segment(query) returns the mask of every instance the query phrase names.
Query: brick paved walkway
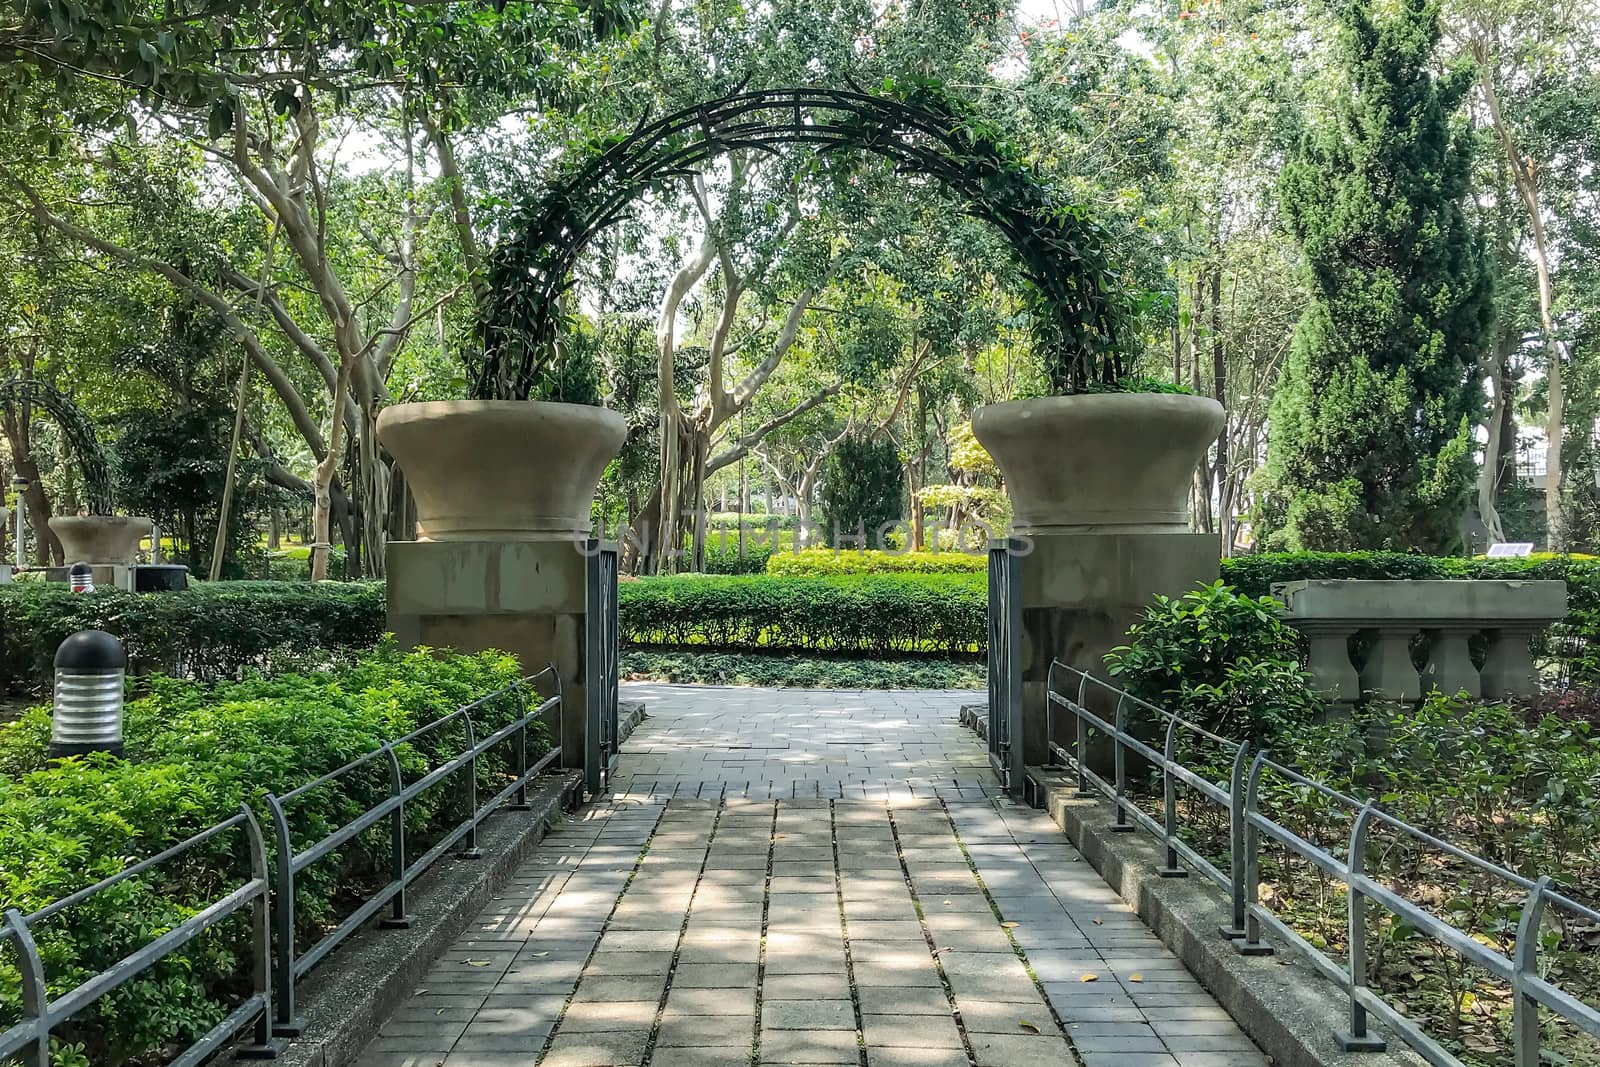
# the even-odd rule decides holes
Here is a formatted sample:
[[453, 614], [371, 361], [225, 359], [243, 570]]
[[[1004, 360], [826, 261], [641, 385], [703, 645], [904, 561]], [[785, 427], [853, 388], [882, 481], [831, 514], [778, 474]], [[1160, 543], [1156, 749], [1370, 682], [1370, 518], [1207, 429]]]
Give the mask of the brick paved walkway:
[[625, 747], [618, 791], [555, 831], [509, 889], [490, 904], [367, 1050], [360, 1067], [715, 1067], [760, 1064], [821, 1064], [869, 1067], [1264, 1067], [1265, 1059], [1043, 815], [991, 797], [983, 748], [953, 722], [966, 694], [793, 692], [630, 686], [629, 698], [648, 700], [651, 715]]

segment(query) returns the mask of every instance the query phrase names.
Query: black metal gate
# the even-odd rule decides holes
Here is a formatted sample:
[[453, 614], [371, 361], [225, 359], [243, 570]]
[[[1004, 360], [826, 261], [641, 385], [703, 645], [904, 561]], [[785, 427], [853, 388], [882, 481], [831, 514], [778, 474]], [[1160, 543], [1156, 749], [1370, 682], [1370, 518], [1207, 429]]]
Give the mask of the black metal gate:
[[1021, 726], [1022, 698], [1022, 638], [1020, 573], [1017, 552], [1020, 546], [1017, 541], [998, 539], [990, 542], [988, 561], [988, 709], [987, 738], [990, 763], [1005, 789], [1014, 796], [1021, 792], [1024, 780]]
[[618, 552], [616, 543], [590, 540], [587, 547], [585, 618], [586, 710], [585, 748], [585, 786], [590, 795], [608, 791], [618, 756], [619, 712], [618, 591]]

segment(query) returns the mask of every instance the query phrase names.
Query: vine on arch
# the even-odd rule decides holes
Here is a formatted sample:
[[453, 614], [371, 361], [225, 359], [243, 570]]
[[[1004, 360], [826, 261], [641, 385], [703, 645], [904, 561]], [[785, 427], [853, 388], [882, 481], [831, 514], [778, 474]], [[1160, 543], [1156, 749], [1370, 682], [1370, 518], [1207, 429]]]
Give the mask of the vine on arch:
[[488, 273], [490, 294], [478, 322], [482, 353], [469, 368], [476, 398], [527, 399], [559, 376], [560, 304], [578, 257], [598, 233], [624, 218], [636, 197], [689, 174], [711, 159], [737, 149], [775, 150], [783, 144], [810, 144], [822, 153], [854, 148], [888, 158], [901, 170], [933, 177], [966, 202], [968, 211], [1001, 231], [1022, 267], [1035, 340], [1053, 393], [1072, 393], [1115, 383], [1129, 372], [1122, 352], [1133, 311], [1112, 234], [1084, 210], [1061, 195], [971, 104], [949, 94], [936, 81], [886, 82], [879, 94], [850, 89], [792, 88], [734, 92], [587, 145], [543, 196], [516, 213], [509, 236], [491, 254]]
[[45, 410], [56, 420], [77, 459], [84, 483], [88, 506], [93, 515], [109, 515], [113, 513], [108, 463], [100, 446], [95, 425], [72, 400], [45, 382], [14, 376], [0, 383], [0, 406], [13, 411], [18, 404], [30, 404]]

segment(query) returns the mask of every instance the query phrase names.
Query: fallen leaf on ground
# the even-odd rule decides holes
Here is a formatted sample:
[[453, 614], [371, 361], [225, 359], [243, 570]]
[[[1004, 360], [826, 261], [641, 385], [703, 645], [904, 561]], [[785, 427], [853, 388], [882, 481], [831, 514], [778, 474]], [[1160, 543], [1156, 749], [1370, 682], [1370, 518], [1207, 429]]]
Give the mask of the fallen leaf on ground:
[[484, 967], [489, 966], [490, 961], [486, 960], [467, 960], [466, 963], [471, 966], [480, 967]]
[[1098, 976], [1093, 973], [1085, 973], [1081, 975], [1079, 981], [1085, 983], [1094, 982], [1098, 980]]
[[1034, 1023], [1025, 1019], [1020, 1019], [1018, 1025], [1021, 1027], [1035, 1033], [1041, 1032], [1039, 1027]]
[[1020, 923], [1016, 921], [1005, 921], [1000, 923], [1000, 926], [1005, 929], [1014, 929], [1020, 926]]
[[1099, 918], [1094, 918], [1092, 921], [1094, 925], [1098, 926], [1103, 925], [1103, 920]]
[[1130, 974], [1128, 980], [1135, 983], [1142, 983], [1144, 979], [1142, 973], [1136, 973]]

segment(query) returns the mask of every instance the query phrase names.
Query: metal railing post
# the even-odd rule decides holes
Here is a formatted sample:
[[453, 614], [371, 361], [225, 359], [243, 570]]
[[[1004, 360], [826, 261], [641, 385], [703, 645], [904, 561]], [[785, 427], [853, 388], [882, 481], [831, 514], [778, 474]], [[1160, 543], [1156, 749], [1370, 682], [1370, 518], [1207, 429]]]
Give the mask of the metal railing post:
[[1126, 793], [1127, 787], [1126, 756], [1123, 745], [1123, 739], [1126, 734], [1126, 694], [1119, 694], [1113, 734], [1116, 802], [1116, 823], [1110, 828], [1112, 832], [1131, 833], [1136, 829], [1128, 818]]
[[1187, 878], [1187, 870], [1179, 866], [1176, 844], [1178, 832], [1177, 797], [1177, 784], [1173, 769], [1175, 758], [1176, 731], [1180, 720], [1174, 715], [1169, 720], [1164, 747], [1164, 759], [1162, 768], [1164, 817], [1163, 834], [1166, 847], [1166, 864], [1156, 870], [1161, 878]]
[[252, 903], [252, 950], [254, 957], [252, 973], [253, 994], [261, 999], [263, 1008], [253, 1023], [254, 1035], [253, 1042], [240, 1048], [236, 1055], [246, 1059], [272, 1059], [280, 1055], [280, 1043], [274, 1041], [272, 937], [270, 876], [264, 836], [259, 822], [248, 804], [241, 803], [250, 858], [251, 879], [260, 884], [260, 893]]
[[390, 915], [380, 921], [380, 925], [385, 928], [409, 928], [411, 920], [406, 910], [406, 877], [404, 790], [401, 769], [392, 744], [386, 743], [381, 747], [388, 759], [390, 772], [393, 807], [391, 811], [391, 877], [396, 889], [391, 899]]
[[1088, 725], [1083, 713], [1088, 677], [1087, 672], [1080, 672], [1080, 682], [1077, 700], [1073, 708], [1076, 728], [1075, 753], [1077, 764], [1077, 796], [1082, 797], [1092, 797], [1097, 795], [1091, 787], [1086, 771], [1087, 763]]
[[1232, 940], [1236, 952], [1248, 956], [1272, 955], [1274, 949], [1261, 938], [1259, 919], [1253, 909], [1258, 902], [1260, 879], [1260, 832], [1251, 817], [1259, 810], [1259, 785], [1265, 768], [1266, 750], [1261, 750], [1249, 763], [1247, 773], [1248, 745], [1242, 744], [1236, 753], [1230, 776], [1230, 859], [1232, 878], [1232, 929], [1224, 929], [1223, 934]]
[[1060, 664], [1059, 660], [1053, 658], [1047, 670], [1046, 685], [1044, 696], [1045, 732], [1045, 747], [1043, 768], [1048, 771], [1055, 766], [1055, 752], [1053, 718], [1055, 699], [1054, 672]]
[[41, 957], [21, 912], [13, 907], [5, 910], [6, 925], [13, 930], [16, 943], [24, 1018], [34, 1020], [37, 1028], [28, 1057], [34, 1067], [50, 1067], [48, 996]]
[[478, 842], [478, 760], [475, 728], [470, 711], [464, 711], [462, 715], [465, 724], [467, 748], [469, 755], [467, 770], [468, 780], [467, 784], [468, 830], [464, 847], [457, 854], [460, 859], [477, 859], [482, 857], [482, 852]]
[[1527, 992], [1526, 979], [1537, 975], [1539, 933], [1546, 902], [1545, 895], [1552, 884], [1550, 876], [1541, 876], [1530, 891], [1519, 920], [1513, 957], [1511, 981], [1513, 997], [1512, 1033], [1513, 1037], [1513, 1060], [1515, 1067], [1541, 1067], [1541, 1032], [1538, 1002]]
[[1346, 1052], [1379, 1052], [1386, 1050], [1386, 1042], [1380, 1037], [1369, 1032], [1367, 1008], [1360, 1002], [1358, 994], [1367, 987], [1366, 899], [1355, 883], [1363, 874], [1366, 839], [1375, 808], [1374, 803], [1368, 802], [1361, 809], [1352, 828], [1347, 866], [1348, 912], [1348, 946], [1350, 997], [1349, 1031], [1335, 1034], [1335, 1041]]
[[274, 985], [274, 1011], [273, 1032], [279, 1036], [292, 1037], [300, 1035], [304, 1029], [304, 1020], [295, 1015], [294, 981], [295, 939], [295, 904], [293, 850], [285, 810], [276, 795], [268, 793], [264, 798], [273, 826], [275, 846], [273, 880], [276, 905], [272, 912], [272, 920], [275, 926], [274, 953], [276, 962], [272, 970]]
[[515, 685], [515, 692], [520, 713], [520, 723], [518, 731], [513, 736], [513, 761], [519, 784], [510, 807], [511, 810], [524, 811], [531, 810], [528, 798], [526, 781], [529, 767], [528, 752], [528, 723], [533, 714], [528, 705], [520, 679]]

